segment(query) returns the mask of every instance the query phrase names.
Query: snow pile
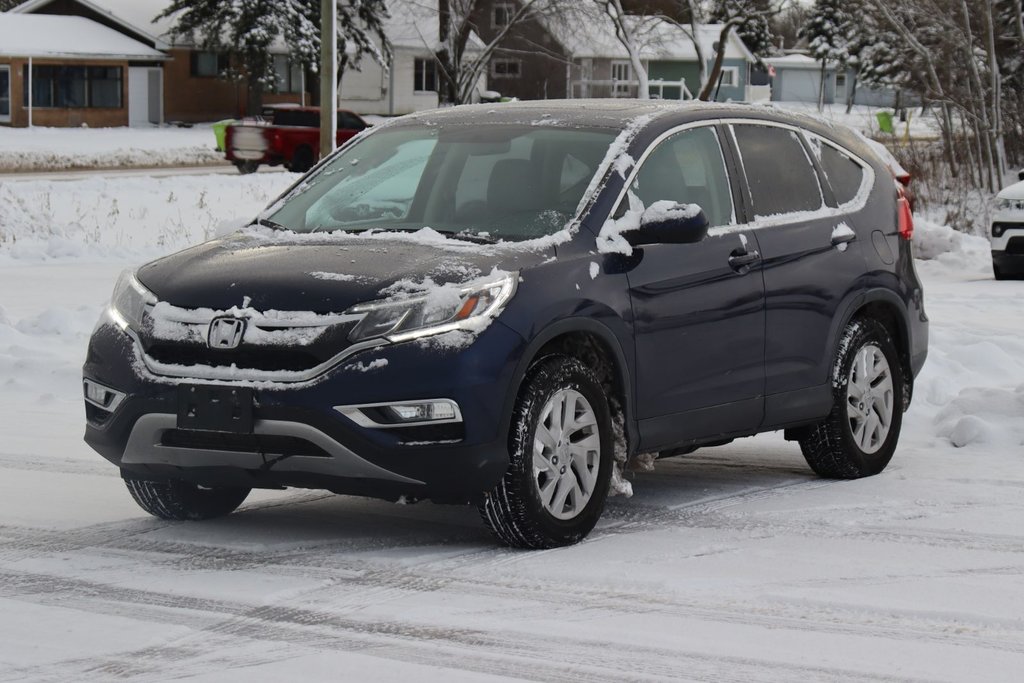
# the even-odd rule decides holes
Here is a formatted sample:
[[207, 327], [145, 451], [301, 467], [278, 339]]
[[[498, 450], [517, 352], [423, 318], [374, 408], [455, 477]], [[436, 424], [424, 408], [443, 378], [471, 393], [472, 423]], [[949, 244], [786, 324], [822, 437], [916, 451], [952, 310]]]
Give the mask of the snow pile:
[[206, 165], [224, 163], [224, 154], [216, 150], [214, 134], [209, 126], [199, 126], [191, 128], [0, 128], [0, 172], [107, 168], [181, 166]]
[[914, 221], [913, 247], [915, 257], [924, 260], [940, 260], [951, 266], [967, 267], [972, 264], [976, 264], [981, 256], [988, 257], [990, 250], [989, 242], [983, 238], [958, 231], [950, 227], [916, 215]]
[[268, 201], [285, 189], [295, 178], [290, 174], [261, 174], [246, 176], [212, 174], [195, 176], [101, 178], [67, 181], [28, 180], [0, 183], [0, 261], [9, 258], [21, 260], [60, 259], [83, 257], [121, 258], [170, 252], [198, 243], [239, 224], [238, 217], [254, 216]]
[[1024, 383], [1014, 389], [975, 387], [964, 389], [935, 416], [936, 434], [949, 439], [953, 445], [959, 448], [974, 444], [997, 447], [1024, 447]]

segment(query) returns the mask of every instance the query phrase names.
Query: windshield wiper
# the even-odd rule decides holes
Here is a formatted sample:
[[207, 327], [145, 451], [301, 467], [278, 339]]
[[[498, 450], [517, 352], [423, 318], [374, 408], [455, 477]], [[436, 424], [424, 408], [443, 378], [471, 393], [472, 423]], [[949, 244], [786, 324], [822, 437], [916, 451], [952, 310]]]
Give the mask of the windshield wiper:
[[271, 220], [264, 218], [260, 218], [255, 222], [259, 225], [273, 229], [285, 231], [290, 230], [286, 226]]

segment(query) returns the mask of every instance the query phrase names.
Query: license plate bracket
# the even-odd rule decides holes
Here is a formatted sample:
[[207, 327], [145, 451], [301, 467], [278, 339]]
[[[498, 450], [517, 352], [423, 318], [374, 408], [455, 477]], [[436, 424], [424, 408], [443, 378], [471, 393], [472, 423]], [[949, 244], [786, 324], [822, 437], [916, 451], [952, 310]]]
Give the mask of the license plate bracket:
[[253, 415], [253, 388], [242, 387], [196, 385], [181, 385], [178, 389], [178, 404], [177, 425], [178, 429], [240, 433], [252, 433], [254, 420]]

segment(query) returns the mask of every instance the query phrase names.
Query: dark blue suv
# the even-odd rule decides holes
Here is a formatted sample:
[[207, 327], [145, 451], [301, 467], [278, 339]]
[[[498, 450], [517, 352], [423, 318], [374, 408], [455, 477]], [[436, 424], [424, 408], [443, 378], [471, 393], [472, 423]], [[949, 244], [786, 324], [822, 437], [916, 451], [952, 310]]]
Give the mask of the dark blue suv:
[[911, 253], [912, 215], [901, 188], [863, 139], [847, 130], [762, 107], [610, 101], [574, 101], [462, 107], [404, 117], [365, 133], [322, 162], [245, 229], [145, 265], [123, 276], [91, 340], [84, 372], [88, 444], [120, 468], [130, 492], [145, 510], [164, 519], [203, 519], [230, 513], [253, 488], [306, 487], [381, 498], [476, 504], [494, 535], [509, 545], [537, 548], [576, 543], [593, 529], [621, 463], [642, 452], [670, 456], [770, 430], [784, 430], [822, 477], [854, 478], [880, 473], [894, 453], [914, 379], [926, 358], [927, 320]]

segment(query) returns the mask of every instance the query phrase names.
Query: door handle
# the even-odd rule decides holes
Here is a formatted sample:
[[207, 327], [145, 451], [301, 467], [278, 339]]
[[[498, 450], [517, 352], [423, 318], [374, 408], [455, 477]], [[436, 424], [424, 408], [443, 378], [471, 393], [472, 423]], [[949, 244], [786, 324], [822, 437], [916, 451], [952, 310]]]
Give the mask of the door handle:
[[740, 271], [748, 268], [755, 263], [761, 260], [760, 253], [756, 251], [733, 252], [728, 259], [729, 266], [736, 271]]
[[856, 240], [857, 238], [856, 234], [851, 231], [834, 235], [831, 239], [832, 246], [838, 246], [850, 243]]

